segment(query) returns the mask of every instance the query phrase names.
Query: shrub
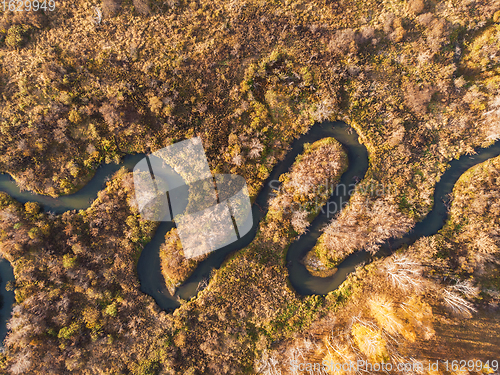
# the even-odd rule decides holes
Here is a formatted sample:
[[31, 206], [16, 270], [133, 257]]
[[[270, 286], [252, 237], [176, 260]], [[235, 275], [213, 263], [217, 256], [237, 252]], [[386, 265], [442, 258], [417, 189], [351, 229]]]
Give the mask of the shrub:
[[141, 14], [143, 15], [147, 15], [151, 12], [148, 0], [133, 0], [133, 4], [136, 11]]
[[425, 2], [422, 0], [408, 0], [407, 5], [409, 12], [410, 12], [416, 15], [420, 14], [425, 8]]
[[61, 328], [59, 331], [58, 336], [58, 338], [69, 339], [74, 335], [76, 334], [79, 329], [80, 328], [78, 323], [77, 322], [73, 322], [70, 326]]
[[39, 228], [37, 227], [32, 227], [28, 232], [28, 236], [32, 239], [37, 239], [40, 234], [41, 233]]
[[112, 17], [116, 15], [117, 14], [119, 10], [121, 5], [121, 1], [119, 0], [103, 0], [102, 4], [103, 12], [104, 16], [108, 17]]
[[106, 307], [105, 312], [107, 314], [113, 317], [116, 317], [118, 311], [116, 302], [114, 302], [112, 303]]
[[77, 258], [76, 256], [72, 256], [69, 254], [65, 254], [63, 257], [63, 267], [67, 269], [75, 267], [77, 263]]
[[6, 45], [13, 48], [17, 48], [21, 47], [26, 43], [28, 38], [28, 34], [30, 27], [26, 25], [13, 25], [8, 29], [7, 34], [5, 40]]
[[26, 214], [30, 215], [28, 216], [33, 216], [37, 215], [40, 211], [40, 206], [38, 203], [34, 202], [26, 202], [24, 206]]

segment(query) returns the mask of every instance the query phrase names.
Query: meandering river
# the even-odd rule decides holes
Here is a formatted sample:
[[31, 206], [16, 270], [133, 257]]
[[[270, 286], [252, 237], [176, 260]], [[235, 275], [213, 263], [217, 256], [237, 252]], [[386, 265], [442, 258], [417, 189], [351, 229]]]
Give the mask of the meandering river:
[[[283, 160], [276, 165], [258, 195], [252, 207], [254, 222], [252, 230], [236, 242], [210, 254], [206, 260], [200, 262], [193, 274], [177, 289], [174, 297], [168, 292], [160, 270], [159, 249], [164, 240], [164, 236], [174, 226], [169, 222], [161, 223], [152, 239], [142, 251], [137, 268], [142, 291], [153, 297], [160, 308], [171, 311], [179, 306], [178, 297], [187, 300], [195, 296], [201, 281], [208, 279], [212, 270], [221, 266], [227, 255], [248, 245], [254, 238], [260, 221], [267, 211], [267, 203], [272, 191], [270, 182], [278, 179], [280, 175], [288, 171], [298, 154], [302, 153], [304, 143], [310, 143], [326, 137], [335, 137], [345, 148], [349, 161], [348, 170], [342, 175], [339, 185], [348, 186], [363, 178], [368, 168], [368, 154], [366, 148], [358, 142], [357, 134], [343, 123], [324, 122], [313, 126], [309, 132], [293, 142], [291, 149]], [[358, 265], [370, 261], [370, 255], [363, 251], [354, 253], [342, 262], [333, 276], [324, 278], [312, 276], [300, 261], [316, 242], [324, 225], [332, 218], [320, 213], [308, 228], [308, 232], [303, 235], [290, 246], [287, 253], [287, 263], [291, 285], [300, 295], [325, 294], [337, 288]], [[401, 239], [390, 239], [384, 243], [378, 255], [385, 255], [404, 244], [409, 245], [419, 238], [437, 233], [442, 227], [447, 216], [446, 200], [457, 180], [466, 170], [475, 165], [500, 154], [500, 141], [488, 148], [478, 150], [475, 156], [463, 156], [458, 160], [451, 161], [450, 167], [442, 176], [435, 188], [433, 209], [424, 220], [416, 224], [415, 228]], [[100, 166], [91, 180], [80, 190], [74, 194], [55, 198], [20, 191], [10, 175], [0, 175], [0, 189], [22, 203], [33, 201], [40, 203], [45, 211], [50, 211], [57, 214], [74, 209], [87, 209], [96, 198], [98, 191], [103, 189], [106, 179], [123, 166], [131, 170], [144, 154], [125, 156], [120, 164], [109, 164]], [[0, 262], [0, 292], [3, 298], [3, 304], [0, 310], [0, 340], [7, 334], [6, 323], [10, 317], [14, 300], [14, 293], [5, 290], [6, 283], [14, 278], [12, 268], [8, 262], [4, 260]], [[340, 189], [333, 193], [328, 202], [338, 207], [349, 199], [348, 192]]]

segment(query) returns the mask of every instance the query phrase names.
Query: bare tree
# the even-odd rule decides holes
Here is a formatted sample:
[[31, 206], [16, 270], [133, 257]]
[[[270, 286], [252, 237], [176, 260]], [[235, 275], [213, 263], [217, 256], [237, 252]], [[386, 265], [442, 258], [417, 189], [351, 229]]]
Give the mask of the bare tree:
[[257, 373], [264, 375], [280, 375], [282, 374], [281, 370], [279, 366], [279, 362], [276, 358], [274, 353], [270, 355], [266, 349], [263, 353], [261, 358], [258, 362], [257, 369]]
[[299, 363], [299, 361], [304, 361], [305, 359], [303, 349], [297, 346], [293, 346], [288, 352], [286, 357], [287, 359], [287, 364], [289, 364], [289, 373], [293, 375], [298, 374], [299, 374], [298, 367], [294, 365]]
[[297, 233], [302, 234], [306, 231], [306, 229], [309, 225], [309, 221], [307, 220], [308, 212], [304, 210], [305, 211], [294, 211], [292, 215], [292, 218], [291, 223], [294, 229]]
[[250, 143], [249, 148], [250, 146], [250, 152], [249, 150], [248, 157], [251, 158], [256, 158], [260, 157], [262, 150], [263, 152], [264, 147], [258, 138], [254, 138]]
[[448, 287], [451, 289], [460, 293], [464, 294], [466, 298], [475, 298], [477, 297], [479, 293], [479, 289], [477, 287], [473, 286], [470, 280], [466, 280], [464, 281], [458, 281], [455, 285]]
[[454, 312], [469, 315], [473, 312], [476, 312], [477, 310], [472, 303], [468, 301], [457, 293], [449, 290], [448, 288], [443, 289], [443, 299], [446, 305]]
[[10, 368], [11, 373], [14, 374], [26, 374], [31, 366], [32, 362], [31, 359], [31, 352], [28, 348], [20, 354], [15, 357], [15, 361]]
[[422, 269], [420, 263], [416, 262], [406, 255], [394, 254], [386, 268], [387, 275], [394, 286], [404, 290], [419, 289], [422, 287], [423, 280], [421, 276]]

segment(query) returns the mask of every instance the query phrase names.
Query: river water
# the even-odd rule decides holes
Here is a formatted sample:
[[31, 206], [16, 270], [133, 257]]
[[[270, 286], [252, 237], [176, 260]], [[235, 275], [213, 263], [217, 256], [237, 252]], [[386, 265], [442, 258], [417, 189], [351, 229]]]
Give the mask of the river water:
[[[270, 181], [278, 180], [279, 176], [289, 170], [297, 155], [301, 153], [304, 145], [326, 137], [333, 137], [343, 144], [349, 158], [349, 166], [339, 182], [340, 186], [348, 186], [362, 179], [368, 168], [368, 154], [366, 148], [358, 142], [357, 134], [343, 123], [324, 122], [313, 126], [309, 132], [293, 142], [290, 150], [282, 161], [277, 164], [264, 184], [252, 207], [254, 222], [252, 230], [246, 235], [230, 245], [211, 253], [206, 260], [200, 262], [193, 274], [178, 288], [174, 296], [168, 292], [160, 270], [159, 249], [164, 240], [164, 236], [174, 225], [170, 222], [164, 222], [160, 224], [152, 240], [145, 246], [138, 261], [137, 270], [141, 286], [141, 291], [153, 297], [161, 309], [172, 311], [180, 305], [178, 297], [188, 300], [196, 295], [200, 282], [208, 279], [212, 270], [220, 267], [227, 255], [248, 245], [254, 238], [260, 221], [267, 211], [267, 202], [272, 192]], [[354, 253], [339, 265], [336, 273], [330, 277], [321, 278], [312, 276], [300, 261], [316, 242], [324, 225], [332, 218], [321, 212], [309, 227], [307, 232], [290, 246], [287, 253], [287, 263], [291, 285], [300, 295], [325, 294], [336, 289], [357, 266], [370, 261], [370, 255], [363, 251]], [[473, 166], [500, 154], [500, 141], [486, 149], [480, 149], [475, 156], [463, 156], [458, 160], [453, 160], [447, 170], [436, 185], [434, 197], [434, 207], [424, 220], [418, 223], [413, 230], [401, 239], [392, 239], [385, 242], [377, 255], [385, 255], [404, 244], [409, 245], [420, 237], [434, 234], [442, 228], [447, 215], [445, 201], [460, 175]], [[20, 191], [15, 183], [9, 175], [0, 175], [0, 191], [4, 191], [20, 202], [34, 201], [40, 203], [44, 210], [59, 214], [68, 210], [88, 208], [95, 199], [109, 177], [123, 166], [130, 170], [143, 158], [144, 154], [126, 155], [120, 164], [109, 164], [100, 166], [93, 177], [84, 187], [74, 194], [55, 198]], [[0, 262], [0, 292], [4, 302], [0, 312], [0, 340], [6, 336], [6, 323], [10, 316], [15, 293], [4, 290], [6, 282], [14, 279], [12, 268], [8, 262], [4, 260]], [[348, 191], [340, 189], [332, 194], [328, 203], [339, 207], [349, 199]]]

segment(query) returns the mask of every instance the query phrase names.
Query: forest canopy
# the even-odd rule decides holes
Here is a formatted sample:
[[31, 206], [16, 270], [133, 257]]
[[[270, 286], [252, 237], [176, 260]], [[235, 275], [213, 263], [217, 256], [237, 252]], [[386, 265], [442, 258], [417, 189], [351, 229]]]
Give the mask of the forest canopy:
[[[408, 1], [300, 0], [286, 1], [84, 0], [77, 3], [57, 0], [55, 11], [0, 12], [0, 172], [11, 174], [22, 189], [56, 197], [83, 188], [102, 163], [118, 163], [127, 154], [150, 153], [185, 139], [200, 136], [213, 173], [231, 173], [243, 176], [254, 199], [275, 165], [286, 156], [292, 142], [307, 132], [315, 122], [342, 120], [356, 132], [369, 154], [369, 166], [362, 183], [391, 187], [383, 197], [365, 190], [357, 191], [344, 211], [332, 219], [309, 256], [310, 268], [331, 271], [348, 255], [361, 249], [376, 252], [383, 240], [404, 234], [432, 210], [434, 188], [451, 161], [500, 140], [500, 4], [499, 0]], [[132, 174], [122, 169], [110, 179], [88, 209], [53, 215], [35, 203], [22, 204], [0, 192], [0, 254], [14, 266], [16, 300], [0, 360], [2, 371], [13, 374], [285, 374], [284, 359], [333, 360], [432, 359], [442, 359], [460, 353], [485, 359], [499, 343], [485, 332], [499, 332], [497, 312], [499, 302], [498, 157], [467, 172], [455, 185], [447, 223], [437, 235], [426, 237], [386, 258], [357, 269], [338, 289], [325, 295], [301, 296], [289, 285], [285, 258], [289, 244], [306, 232], [315, 212], [283, 212], [281, 202], [304, 202], [315, 197], [312, 191], [297, 191], [294, 183], [307, 180], [313, 185], [327, 175], [336, 182], [346, 167], [345, 153], [334, 139], [311, 144], [294, 166], [282, 176], [282, 185], [251, 244], [228, 257], [193, 300], [183, 302], [173, 313], [161, 311], [152, 298], [141, 292], [136, 267], [141, 251], [154, 235], [157, 224], [141, 219], [135, 204]], [[164, 278], [171, 288], [187, 278], [198, 260], [184, 262], [174, 230], [167, 235], [161, 249]], [[370, 208], [369, 214], [355, 209], [359, 202]], [[450, 344], [445, 328], [460, 338]]]

